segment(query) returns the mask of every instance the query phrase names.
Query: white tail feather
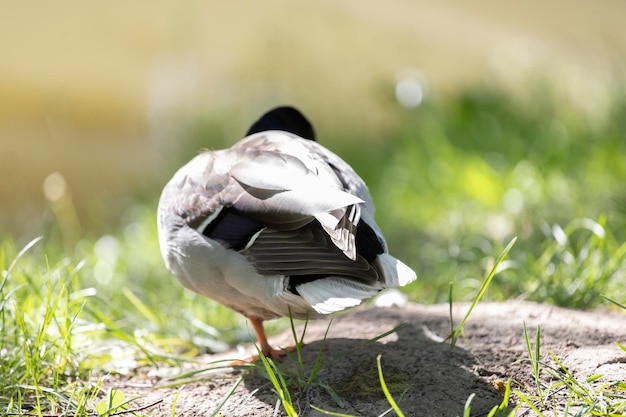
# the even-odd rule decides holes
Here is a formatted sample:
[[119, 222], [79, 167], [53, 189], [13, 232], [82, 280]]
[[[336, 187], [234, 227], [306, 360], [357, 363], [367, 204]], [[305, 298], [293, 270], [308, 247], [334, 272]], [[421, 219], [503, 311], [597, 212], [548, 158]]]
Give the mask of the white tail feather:
[[410, 268], [402, 262], [387, 253], [383, 253], [378, 256], [375, 262], [376, 265], [382, 270], [385, 281], [386, 287], [391, 287], [404, 286], [412, 282], [416, 279], [416, 273]]
[[354, 281], [339, 277], [329, 277], [300, 285], [297, 288], [298, 293], [320, 314], [329, 314], [359, 305], [363, 299], [368, 299], [380, 291], [383, 287], [378, 287], [368, 286]]

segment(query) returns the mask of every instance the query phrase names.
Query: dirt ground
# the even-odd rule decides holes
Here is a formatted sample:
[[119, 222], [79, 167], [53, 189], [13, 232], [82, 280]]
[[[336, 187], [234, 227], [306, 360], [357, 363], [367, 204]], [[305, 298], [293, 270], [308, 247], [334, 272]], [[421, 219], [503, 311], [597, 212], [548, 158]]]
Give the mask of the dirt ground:
[[[525, 322], [534, 344], [535, 328], [541, 325], [541, 357], [547, 363], [553, 363], [548, 354], [552, 351], [575, 376], [580, 377], [603, 374], [602, 383], [626, 380], [626, 354], [614, 342], [626, 343], [626, 315], [618, 313], [584, 312], [525, 302], [514, 301], [503, 303], [481, 303], [476, 307], [465, 327], [465, 334], [452, 352], [448, 342], [440, 343], [450, 332], [449, 305], [408, 305], [402, 307], [380, 308], [369, 306], [359, 308], [334, 318], [323, 346], [322, 367], [316, 383], [294, 400], [301, 417], [324, 416], [310, 406], [356, 416], [378, 416], [390, 407], [380, 389], [375, 358], [382, 354], [382, 367], [389, 389], [406, 416], [461, 416], [467, 399], [473, 392], [472, 415], [482, 416], [501, 401], [503, 395], [497, 388], [509, 378], [530, 387], [534, 382], [526, 348], [522, 326]], [[135, 407], [154, 404], [148, 408], [154, 417], [171, 416], [173, 400], [177, 416], [210, 416], [226, 398], [220, 412], [225, 416], [284, 416], [268, 381], [261, 373], [223, 367], [204, 374], [202, 380], [167, 388], [173, 380], [155, 376], [110, 382], [126, 394], [136, 394], [144, 396], [131, 404]], [[308, 324], [303, 351], [305, 367], [312, 367], [328, 326], [329, 321], [316, 321]], [[212, 367], [211, 362], [226, 358], [243, 357], [241, 352], [232, 351], [218, 355], [207, 355], [201, 359], [204, 363], [168, 370], [175, 374]], [[274, 345], [293, 346], [293, 335], [288, 331], [270, 339]], [[388, 331], [403, 323], [407, 325], [398, 331], [375, 342], [361, 345], [368, 340]], [[455, 322], [461, 319], [469, 306], [465, 304], [454, 305]], [[342, 400], [341, 407], [324, 386], [332, 388]], [[227, 394], [240, 376], [244, 377], [231, 396]], [[295, 368], [294, 362], [286, 358], [281, 366]], [[527, 408], [522, 408], [517, 415], [533, 415]]]

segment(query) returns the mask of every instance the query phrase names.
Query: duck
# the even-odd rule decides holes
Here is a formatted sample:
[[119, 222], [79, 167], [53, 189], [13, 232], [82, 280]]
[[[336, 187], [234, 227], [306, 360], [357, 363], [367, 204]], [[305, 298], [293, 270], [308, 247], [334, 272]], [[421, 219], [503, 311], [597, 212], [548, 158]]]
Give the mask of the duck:
[[387, 288], [405, 286], [416, 279], [416, 273], [407, 265], [389, 254], [387, 243], [374, 218], [374, 205], [366, 184], [349, 164], [319, 143], [309, 120], [293, 106], [280, 106], [270, 110], [253, 123], [243, 138], [229, 148], [201, 152], [176, 172], [161, 193], [157, 210], [158, 239], [165, 266], [186, 288], [211, 299], [245, 316], [254, 328], [260, 354], [276, 359], [284, 356], [287, 351], [270, 346], [263, 325], [264, 321], [284, 317], [299, 319], [318, 319], [358, 305]]

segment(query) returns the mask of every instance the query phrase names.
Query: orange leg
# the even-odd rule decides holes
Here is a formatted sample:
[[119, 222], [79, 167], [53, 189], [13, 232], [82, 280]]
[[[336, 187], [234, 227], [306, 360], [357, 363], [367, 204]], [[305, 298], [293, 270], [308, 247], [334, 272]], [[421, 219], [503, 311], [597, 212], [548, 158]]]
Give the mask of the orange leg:
[[[265, 357], [269, 357], [274, 359], [278, 359], [284, 357], [287, 353], [281, 349], [273, 349], [269, 344], [264, 329], [262, 320], [256, 317], [252, 316], [246, 316], [251, 323], [256, 334], [257, 339], [261, 352]], [[287, 351], [294, 350], [293, 349], [287, 349]]]
[[[273, 349], [269, 344], [263, 326], [263, 320], [253, 316], [246, 316], [252, 325], [255, 332], [261, 353], [263, 356], [274, 359], [280, 359], [287, 355], [288, 352], [295, 350], [295, 346], [288, 347], [283, 349]], [[246, 365], [259, 359], [258, 355], [254, 355], [247, 359], [234, 361], [229, 364], [232, 366]]]

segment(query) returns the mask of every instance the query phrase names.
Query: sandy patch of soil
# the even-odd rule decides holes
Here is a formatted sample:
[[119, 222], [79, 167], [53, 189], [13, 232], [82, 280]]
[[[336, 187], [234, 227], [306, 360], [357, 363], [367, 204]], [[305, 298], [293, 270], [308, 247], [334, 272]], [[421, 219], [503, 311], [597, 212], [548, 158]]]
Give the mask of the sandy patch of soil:
[[[541, 356], [549, 364], [549, 352], [553, 352], [575, 376], [583, 377], [603, 373], [602, 383], [626, 380], [626, 353], [618, 348], [613, 342], [626, 343], [626, 315], [617, 313], [575, 311], [546, 305], [515, 301], [504, 303], [482, 303], [477, 306], [465, 327], [465, 335], [452, 352], [448, 343], [438, 343], [437, 336], [445, 338], [450, 332], [449, 305], [426, 306], [413, 304], [400, 308], [361, 307], [334, 318], [323, 347], [322, 368], [318, 375], [319, 381], [333, 389], [343, 401], [340, 407], [326, 389], [318, 384], [300, 394], [297, 403], [301, 417], [323, 416], [311, 407], [358, 416], [377, 416], [389, 408], [380, 388], [377, 374], [376, 357], [382, 354], [382, 368], [390, 390], [407, 416], [459, 416], [469, 395], [475, 393], [471, 415], [484, 415], [502, 400], [502, 393], [495, 388], [510, 378], [528, 386], [534, 385], [530, 363], [519, 359], [528, 358], [523, 333], [524, 321], [533, 340], [537, 324], [541, 326]], [[214, 411], [240, 376], [246, 376], [220, 410], [224, 416], [274, 416], [277, 398], [268, 381], [260, 373], [229, 369], [220, 369], [207, 374], [204, 380], [172, 388], [164, 388], [170, 381], [158, 377], [111, 381], [112, 385], [128, 395], [137, 394], [145, 397], [133, 402], [133, 406], [146, 405], [161, 401], [151, 407], [153, 416], [171, 416], [175, 395], [177, 416], [208, 416]], [[305, 366], [311, 367], [322, 344], [329, 321], [309, 322], [303, 352]], [[233, 351], [225, 354], [203, 356], [204, 365], [189, 365], [174, 371], [179, 373], [206, 368], [208, 363], [221, 359], [241, 357], [240, 353]], [[286, 332], [270, 339], [274, 345], [293, 345], [292, 333]], [[394, 328], [403, 323], [407, 325], [398, 331], [373, 343], [362, 345], [366, 341]], [[455, 322], [462, 318], [469, 305], [459, 304], [454, 306]], [[282, 366], [290, 366], [290, 359], [285, 359]], [[519, 415], [531, 415], [523, 408]], [[277, 415], [284, 415], [280, 407]]]

